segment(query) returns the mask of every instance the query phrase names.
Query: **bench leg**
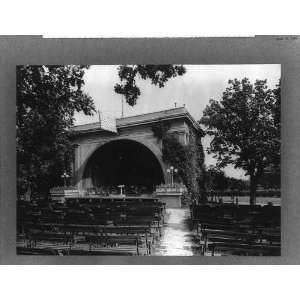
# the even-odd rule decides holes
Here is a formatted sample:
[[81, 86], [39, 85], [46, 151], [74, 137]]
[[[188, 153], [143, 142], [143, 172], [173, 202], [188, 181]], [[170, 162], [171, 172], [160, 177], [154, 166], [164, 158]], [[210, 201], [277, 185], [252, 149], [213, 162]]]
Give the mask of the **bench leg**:
[[139, 252], [138, 241], [138, 237], [136, 240], [136, 251], [138, 256], [139, 256]]

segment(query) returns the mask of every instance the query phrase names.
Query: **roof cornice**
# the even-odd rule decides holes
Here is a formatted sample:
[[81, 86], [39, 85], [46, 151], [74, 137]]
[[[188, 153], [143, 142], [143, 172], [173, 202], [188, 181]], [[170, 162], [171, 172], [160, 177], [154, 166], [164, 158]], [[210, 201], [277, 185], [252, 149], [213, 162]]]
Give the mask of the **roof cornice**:
[[[172, 109], [149, 113], [132, 116], [123, 118], [116, 118], [116, 128], [119, 129], [137, 126], [159, 122], [177, 119], [186, 119], [192, 126], [196, 131], [202, 131], [200, 126], [190, 114], [185, 107], [180, 107]], [[97, 132], [99, 131], [110, 132], [110, 131], [101, 128], [99, 122], [94, 122], [96, 123], [92, 123], [81, 125], [75, 126], [71, 128], [72, 131], [79, 134]]]

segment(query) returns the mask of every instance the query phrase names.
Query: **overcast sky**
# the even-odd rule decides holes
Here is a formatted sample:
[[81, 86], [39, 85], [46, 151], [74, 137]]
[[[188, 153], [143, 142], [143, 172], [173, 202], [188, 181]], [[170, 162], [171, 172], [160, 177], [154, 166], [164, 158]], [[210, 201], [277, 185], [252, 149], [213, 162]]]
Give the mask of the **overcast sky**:
[[[280, 65], [271, 64], [267, 65], [186, 65], [186, 74], [169, 80], [163, 89], [152, 85], [149, 81], [138, 80], [137, 83], [141, 90], [141, 95], [138, 99], [138, 103], [133, 108], [124, 103], [124, 117], [129, 116], [173, 108], [175, 101], [179, 107], [184, 104], [192, 116], [198, 121], [201, 117], [204, 109], [210, 99], [220, 100], [228, 84], [228, 80], [236, 78], [241, 79], [245, 77], [249, 78], [253, 82], [257, 79], [267, 79], [269, 88], [273, 88], [278, 83], [280, 76]], [[122, 107], [122, 96], [115, 93], [113, 88], [115, 83], [119, 82], [116, 65], [96, 65], [91, 67], [86, 72], [84, 79], [85, 81], [85, 90], [94, 100], [96, 107], [101, 111], [103, 115], [110, 118], [115, 117], [121, 117]], [[75, 123], [76, 125], [98, 121], [97, 116], [89, 117], [82, 114], [77, 114]], [[244, 178], [244, 174], [243, 170], [238, 170], [231, 167], [226, 167], [225, 172], [228, 176], [232, 176], [238, 178]], [[205, 161], [206, 165], [214, 164], [215, 160], [211, 156], [206, 153]], [[204, 137], [203, 143], [205, 149], [209, 144], [209, 139]]]

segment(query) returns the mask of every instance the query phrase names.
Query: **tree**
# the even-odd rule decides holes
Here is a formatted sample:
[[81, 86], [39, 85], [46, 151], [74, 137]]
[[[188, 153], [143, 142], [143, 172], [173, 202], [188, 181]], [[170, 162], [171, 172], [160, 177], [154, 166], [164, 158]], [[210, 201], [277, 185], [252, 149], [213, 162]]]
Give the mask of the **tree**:
[[250, 205], [255, 204], [256, 191], [258, 182], [264, 173], [265, 169], [271, 165], [280, 165], [280, 84], [273, 90], [269, 89], [266, 80], [257, 80], [253, 85], [246, 77], [240, 81], [236, 79], [228, 81], [229, 85], [226, 89], [220, 101], [210, 100], [210, 104], [205, 109], [200, 123], [206, 126], [206, 133], [213, 137], [210, 146], [209, 152], [214, 154], [218, 161], [218, 167], [224, 167], [229, 164], [233, 164], [237, 168], [242, 168], [250, 178]]
[[209, 167], [206, 171], [206, 180], [207, 188], [215, 192], [221, 191], [222, 192], [227, 189], [228, 185], [227, 177], [225, 175], [224, 171], [223, 171], [218, 168], [213, 166], [209, 166]]
[[232, 191], [239, 191], [237, 192], [245, 191], [249, 189], [248, 182], [247, 180], [244, 180], [231, 177], [226, 177], [227, 179], [228, 185], [228, 189]]
[[124, 95], [127, 103], [132, 106], [136, 104], [138, 98], [141, 94], [140, 88], [136, 84], [136, 77], [140, 78], [144, 80], [149, 79], [151, 80], [151, 84], [161, 87], [164, 87], [166, 82], [171, 78], [185, 74], [186, 70], [182, 65], [122, 65], [118, 67], [118, 73], [121, 83], [117, 83], [114, 88], [116, 93]]
[[84, 82], [83, 77], [87, 68], [86, 66], [17, 66], [17, 162], [18, 184], [18, 194], [23, 194], [29, 187], [33, 193], [47, 194], [50, 187], [60, 184], [62, 180], [60, 176], [64, 170], [69, 171], [73, 153], [68, 130], [74, 123], [74, 113], [81, 111], [90, 116], [95, 109], [92, 98], [83, 91]]
[[268, 175], [270, 178], [272, 183], [271, 184], [273, 188], [275, 187], [280, 188], [281, 184], [281, 171], [280, 167], [281, 161], [280, 148], [281, 126], [281, 81], [279, 81], [279, 83], [273, 91], [274, 95], [274, 104], [272, 107], [272, 112], [274, 120], [274, 123], [276, 131], [275, 136], [277, 137], [278, 141], [277, 145], [279, 146], [274, 149], [275, 150], [273, 154], [273, 160], [271, 164], [268, 169]]
[[226, 175], [223, 170], [222, 170], [215, 166], [211, 165], [207, 168], [206, 173], [206, 186], [210, 191], [215, 192], [233, 191], [240, 191], [238, 192], [244, 191], [248, 189], [247, 181], [245, 180], [235, 178], [226, 176]]
[[268, 169], [262, 176], [259, 182], [260, 185], [265, 189], [280, 189], [281, 185], [280, 179], [280, 171], [279, 173], [277, 169]]

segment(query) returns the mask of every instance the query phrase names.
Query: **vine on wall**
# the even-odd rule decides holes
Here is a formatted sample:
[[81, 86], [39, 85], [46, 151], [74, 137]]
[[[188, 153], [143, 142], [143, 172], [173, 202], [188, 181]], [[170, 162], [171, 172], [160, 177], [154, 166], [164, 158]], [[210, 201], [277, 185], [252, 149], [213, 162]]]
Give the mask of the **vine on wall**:
[[178, 169], [178, 176], [186, 186], [192, 199], [200, 199], [204, 200], [204, 194], [205, 190], [204, 181], [204, 153], [200, 135], [195, 132], [190, 135], [189, 144], [187, 145], [181, 144], [174, 133], [168, 133], [169, 125], [170, 124], [161, 122], [153, 125], [152, 130], [155, 137], [162, 141], [162, 148], [163, 160], [167, 163], [174, 166]]
[[158, 122], [153, 124], [151, 128], [153, 132], [153, 134], [158, 140], [162, 140], [163, 138], [167, 133], [167, 132], [170, 128], [170, 123], [167, 121], [163, 121], [165, 122]]

